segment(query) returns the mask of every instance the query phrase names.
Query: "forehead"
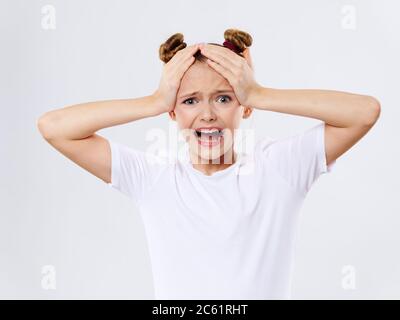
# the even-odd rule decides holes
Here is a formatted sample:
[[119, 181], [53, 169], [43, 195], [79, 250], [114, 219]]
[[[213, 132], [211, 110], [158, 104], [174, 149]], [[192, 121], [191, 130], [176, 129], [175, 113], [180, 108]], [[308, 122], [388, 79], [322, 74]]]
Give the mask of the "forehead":
[[181, 84], [177, 95], [196, 91], [201, 92], [205, 94], [214, 92], [216, 90], [232, 90], [232, 88], [228, 81], [221, 75], [205, 63], [196, 62], [188, 68], [181, 80]]

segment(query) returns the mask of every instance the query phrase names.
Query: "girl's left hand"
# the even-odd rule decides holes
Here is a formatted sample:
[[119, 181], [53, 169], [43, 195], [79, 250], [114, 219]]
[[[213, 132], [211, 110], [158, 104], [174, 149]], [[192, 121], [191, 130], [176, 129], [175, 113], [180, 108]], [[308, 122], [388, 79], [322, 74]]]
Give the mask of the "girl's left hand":
[[205, 44], [200, 46], [201, 53], [208, 58], [207, 63], [216, 71], [226, 78], [232, 87], [239, 102], [242, 106], [251, 107], [252, 96], [254, 95], [261, 86], [255, 81], [254, 76], [252, 63], [250, 55], [249, 48], [246, 48], [243, 53], [244, 57], [241, 57], [234, 52], [227, 48], [214, 45]]

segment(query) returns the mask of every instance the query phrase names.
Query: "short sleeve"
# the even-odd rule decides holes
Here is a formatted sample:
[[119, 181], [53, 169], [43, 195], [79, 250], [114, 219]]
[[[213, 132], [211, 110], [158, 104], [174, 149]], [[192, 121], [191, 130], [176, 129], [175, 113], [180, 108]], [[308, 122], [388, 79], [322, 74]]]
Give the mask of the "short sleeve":
[[321, 174], [331, 172], [336, 163], [336, 159], [328, 166], [326, 161], [325, 144], [325, 121], [307, 130], [298, 134], [286, 138], [275, 140], [262, 147], [263, 156], [265, 156], [283, 178], [291, 185], [305, 195], [309, 191], [312, 185]]
[[111, 152], [111, 181], [108, 185], [118, 190], [132, 199], [139, 205], [146, 193], [150, 191], [153, 186], [165, 167], [166, 161], [162, 158], [156, 156], [127, 146], [108, 139]]

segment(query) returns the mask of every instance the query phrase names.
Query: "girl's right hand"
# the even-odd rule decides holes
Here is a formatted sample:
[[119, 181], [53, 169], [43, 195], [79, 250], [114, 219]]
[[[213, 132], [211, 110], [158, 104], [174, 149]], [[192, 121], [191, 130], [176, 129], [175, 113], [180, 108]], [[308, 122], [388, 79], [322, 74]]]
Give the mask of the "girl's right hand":
[[161, 112], [170, 112], [175, 108], [176, 100], [177, 93], [180, 86], [182, 77], [189, 67], [191, 66], [195, 59], [193, 55], [198, 51], [200, 44], [194, 44], [178, 51], [164, 66], [162, 76], [160, 82], [159, 87], [153, 95], [156, 101], [159, 108], [161, 108]]

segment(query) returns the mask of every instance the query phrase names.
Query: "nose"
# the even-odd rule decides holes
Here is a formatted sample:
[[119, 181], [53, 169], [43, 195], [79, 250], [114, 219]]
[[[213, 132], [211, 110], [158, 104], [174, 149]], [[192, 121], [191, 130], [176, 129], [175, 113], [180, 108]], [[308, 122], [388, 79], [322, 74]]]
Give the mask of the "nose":
[[201, 111], [201, 115], [200, 113], [201, 120], [209, 122], [211, 121], [215, 121], [217, 117], [211, 105], [210, 104], [206, 104], [202, 106]]

